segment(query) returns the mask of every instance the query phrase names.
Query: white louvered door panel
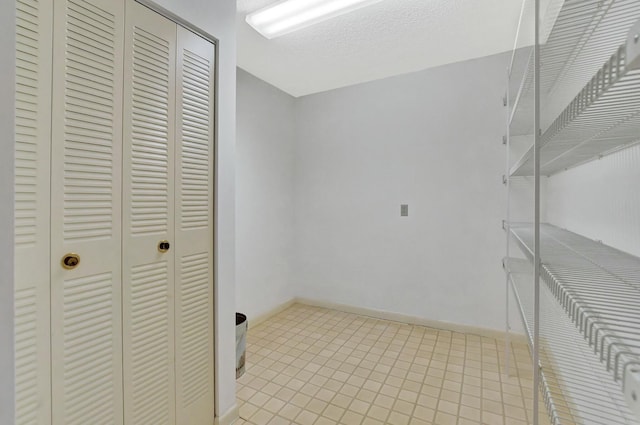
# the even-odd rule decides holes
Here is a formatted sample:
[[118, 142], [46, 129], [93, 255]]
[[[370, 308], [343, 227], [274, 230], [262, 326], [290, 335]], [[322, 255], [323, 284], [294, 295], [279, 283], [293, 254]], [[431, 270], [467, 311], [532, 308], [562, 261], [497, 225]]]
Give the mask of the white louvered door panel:
[[52, 36], [53, 11], [51, 1], [17, 0], [16, 5], [16, 105], [15, 198], [15, 299], [16, 421], [17, 425], [38, 424], [49, 424], [51, 420], [50, 367], [50, 298], [49, 257], [50, 195], [49, 191], [50, 155]]
[[[121, 424], [123, 415], [122, 407], [121, 238], [122, 86], [124, 18], [124, 5], [121, 1], [103, 0], [57, 0], [54, 4], [54, 23], [51, 182], [51, 258], [52, 416], [54, 425]], [[80, 255], [80, 264], [74, 270], [64, 270], [61, 265], [62, 256], [72, 252]]]
[[213, 361], [213, 206], [214, 104], [214, 73], [215, 49], [214, 45], [182, 27], [178, 27], [177, 86], [176, 200], [176, 336], [177, 422], [181, 425], [210, 425], [214, 414]]
[[[132, 1], [127, 1], [127, 14], [125, 44], [125, 69], [123, 193], [123, 276], [125, 423], [139, 425], [175, 424], [174, 290], [174, 181], [176, 24]], [[169, 241], [171, 246], [168, 252], [160, 253], [157, 245], [163, 240]]]

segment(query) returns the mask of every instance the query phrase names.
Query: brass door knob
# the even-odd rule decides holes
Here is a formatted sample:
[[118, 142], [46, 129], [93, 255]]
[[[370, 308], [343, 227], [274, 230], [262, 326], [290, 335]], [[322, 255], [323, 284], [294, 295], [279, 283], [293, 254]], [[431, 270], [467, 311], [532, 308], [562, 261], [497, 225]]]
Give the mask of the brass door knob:
[[163, 240], [159, 242], [158, 247], [158, 251], [162, 253], [168, 252], [170, 248], [170, 244], [167, 240]]
[[80, 261], [80, 256], [77, 254], [73, 253], [69, 253], [64, 255], [61, 261], [62, 267], [65, 269], [70, 270], [75, 268], [79, 265]]

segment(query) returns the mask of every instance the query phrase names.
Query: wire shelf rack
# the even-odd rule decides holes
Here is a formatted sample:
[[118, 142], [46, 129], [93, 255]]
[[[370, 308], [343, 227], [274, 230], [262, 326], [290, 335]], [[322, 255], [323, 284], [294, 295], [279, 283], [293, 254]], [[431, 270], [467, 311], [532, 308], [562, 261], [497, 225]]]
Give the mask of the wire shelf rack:
[[[621, 395], [624, 387], [623, 379], [629, 367], [640, 365], [640, 259], [596, 241], [545, 223], [540, 229], [542, 258], [541, 276], [546, 286], [573, 325], [573, 333], [582, 335], [591, 350], [591, 356], [576, 357], [576, 361], [596, 357], [617, 387]], [[510, 229], [528, 260], [532, 261], [533, 230], [530, 224], [511, 224]], [[635, 411], [638, 405], [632, 405]]]
[[[534, 421], [537, 425], [538, 387], [553, 424], [638, 424], [640, 417], [640, 259], [579, 235], [541, 222], [541, 176], [548, 176], [640, 142], [640, 0], [523, 0], [523, 8], [507, 80], [506, 182], [507, 194], [507, 257], [504, 262], [507, 273], [507, 342], [509, 326], [509, 291], [514, 291], [528, 335], [536, 370], [534, 377]], [[521, 181], [533, 190], [533, 218], [516, 207], [513, 212], [521, 220], [532, 219], [533, 223], [513, 223], [511, 202], [524, 199], [513, 183]], [[511, 259], [510, 246], [512, 241], [519, 245], [527, 260]], [[532, 47], [523, 42], [534, 32]], [[536, 21], [531, 30], [530, 20]]]
[[[636, 0], [550, 0], [541, 23], [540, 70], [540, 82], [541, 102], [545, 106], [541, 113], [541, 127], [546, 130], [572, 101], [577, 93], [596, 75], [600, 69], [627, 39], [629, 30], [640, 18], [640, 3]], [[518, 61], [512, 62], [511, 67], [517, 71], [511, 70], [512, 79], [511, 86], [517, 85], [518, 89], [512, 100], [510, 122], [512, 135], [525, 135], [534, 133], [533, 123], [534, 71], [533, 49], [522, 46], [514, 57], [518, 57]]]
[[[596, 424], [603, 425], [636, 424], [635, 418], [626, 406], [625, 400], [618, 384], [613, 381], [598, 357], [593, 355], [593, 351], [586, 340], [576, 331], [575, 326], [557, 302], [549, 288], [541, 285], [540, 314], [541, 327], [540, 344], [540, 376], [542, 399], [548, 412], [552, 425]], [[520, 313], [529, 341], [530, 349], [533, 350], [533, 339], [532, 332], [534, 317], [532, 265], [529, 261], [506, 257], [504, 264], [513, 291], [517, 300]]]
[[[541, 111], [541, 128], [546, 129], [541, 140], [541, 175], [550, 175], [610, 153], [640, 141], [640, 47], [638, 39], [640, 32], [640, 3], [636, 0], [565, 0], [557, 13], [557, 0], [552, 1], [541, 31], [549, 36], [541, 46], [540, 90], [543, 107]], [[534, 61], [530, 52], [510, 116], [511, 135], [533, 134]], [[510, 176], [531, 176], [534, 172], [533, 145], [510, 169]], [[520, 68], [524, 59], [520, 58]]]
[[[619, 48], [544, 133], [541, 140], [541, 157], [540, 174], [550, 175], [604, 154], [638, 142], [640, 138], [640, 20], [629, 33], [629, 41]], [[511, 170], [511, 176], [529, 176], [534, 174], [533, 148], [532, 146]]]

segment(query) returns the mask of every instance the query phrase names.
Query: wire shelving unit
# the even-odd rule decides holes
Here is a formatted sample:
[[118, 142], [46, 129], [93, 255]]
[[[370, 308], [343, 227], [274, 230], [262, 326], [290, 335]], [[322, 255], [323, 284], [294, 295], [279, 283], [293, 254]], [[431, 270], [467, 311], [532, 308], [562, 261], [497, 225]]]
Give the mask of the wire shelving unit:
[[[540, 174], [550, 175], [638, 142], [640, 138], [640, 20], [640, 1], [573, 1], [567, 3], [576, 3], [576, 7], [564, 6], [546, 45], [541, 48], [541, 62], [545, 65], [540, 74], [540, 87], [547, 113], [541, 112], [543, 133], [540, 140], [541, 156]], [[523, 126], [524, 116], [532, 111], [524, 105], [529, 105], [532, 88], [532, 70], [529, 64], [523, 78], [520, 92], [511, 113], [512, 135], [533, 130]], [[534, 176], [534, 146], [529, 149], [509, 170], [510, 176]], [[574, 86], [576, 81], [584, 81], [586, 74], [591, 76], [567, 103], [567, 90], [562, 88], [563, 83]], [[590, 29], [588, 25], [597, 25], [591, 32], [591, 40], [582, 41], [577, 37]], [[596, 16], [589, 16], [588, 10], [605, 10], [610, 13], [599, 12]], [[573, 52], [565, 51], [581, 46], [585, 51]], [[595, 6], [601, 3], [610, 3], [608, 8]], [[575, 55], [577, 64], [566, 62]], [[570, 65], [577, 67], [582, 72], [572, 71], [573, 67], [566, 69]], [[566, 105], [561, 112], [556, 112], [559, 105]], [[593, 63], [600, 63], [599, 67], [593, 71]], [[597, 44], [597, 49], [590, 46], [589, 41]], [[610, 56], [601, 59], [607, 51]], [[584, 73], [584, 68], [589, 69], [590, 74]], [[551, 120], [549, 111], [554, 111]]]
[[[546, 130], [613, 55], [622, 44], [626, 44], [630, 30], [640, 17], [640, 6], [636, 0], [549, 0], [546, 9], [540, 11], [540, 68], [539, 72], [541, 101], [545, 107], [541, 114], [541, 127]], [[510, 123], [512, 135], [522, 135], [533, 134], [532, 108], [535, 89], [534, 78], [535, 72], [534, 49], [521, 40], [517, 40], [510, 69], [516, 74], [510, 83], [511, 99]], [[523, 0], [525, 7], [530, 7], [534, 0]], [[523, 14], [522, 19], [526, 20], [532, 17]], [[520, 27], [528, 27], [522, 21]], [[519, 33], [518, 38], [525, 38]]]
[[[541, 249], [544, 254], [541, 265], [541, 275], [545, 285], [541, 287], [541, 362], [542, 370], [554, 370], [551, 374], [562, 392], [551, 391], [551, 399], [564, 401], [555, 405], [567, 406], [572, 418], [578, 417], [583, 419], [575, 423], [565, 417], [557, 423], [637, 424], [624, 399], [622, 380], [626, 372], [640, 361], [640, 259], [579, 235], [544, 223], [541, 227]], [[532, 326], [533, 317], [531, 297], [532, 291], [531, 281], [533, 232], [530, 224], [513, 224], [510, 232], [528, 260], [508, 259], [505, 264], [522, 311], [528, 334]], [[563, 412], [555, 412], [562, 418]]]
[[[547, 286], [542, 286], [541, 290], [540, 317], [541, 325], [540, 348], [540, 364], [539, 373], [543, 400], [552, 425], [563, 424], [635, 424], [635, 418], [628, 408], [618, 384], [613, 381], [603, 365], [593, 353], [593, 349], [583, 337], [577, 332], [574, 324], [564, 312]], [[530, 261], [508, 257], [504, 263], [511, 287], [518, 302], [518, 308], [525, 326], [529, 343], [532, 344], [532, 331], [534, 322], [532, 276], [533, 271]], [[578, 363], [575, 359], [584, 359]]]
[[[539, 403], [544, 403], [553, 424], [640, 424], [640, 259], [594, 240], [542, 222], [541, 180], [543, 176], [550, 176], [640, 142], [640, 0], [523, 0], [523, 9], [509, 70], [505, 100], [507, 129], [505, 140], [507, 151], [518, 150], [525, 153], [513, 159], [507, 152], [505, 182], [507, 189], [507, 215], [504, 227], [507, 235], [507, 256], [503, 262], [507, 279], [507, 343], [509, 330], [508, 314], [510, 293], [514, 295], [527, 335], [534, 362], [534, 425], [538, 425], [537, 411]], [[514, 220], [511, 201], [522, 197], [510, 193], [528, 186], [533, 191], [531, 222], [521, 223]], [[510, 246], [517, 245], [522, 258], [515, 258]], [[513, 147], [524, 140], [532, 143], [524, 149]]]

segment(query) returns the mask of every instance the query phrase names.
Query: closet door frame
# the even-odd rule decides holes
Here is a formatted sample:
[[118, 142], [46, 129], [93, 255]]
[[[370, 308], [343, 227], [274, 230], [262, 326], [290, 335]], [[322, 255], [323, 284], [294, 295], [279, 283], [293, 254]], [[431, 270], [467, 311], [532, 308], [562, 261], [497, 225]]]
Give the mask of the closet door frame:
[[[218, 45], [219, 43], [217, 39], [205, 31], [195, 26], [150, 0], [115, 0], [124, 2], [133, 1], [142, 5], [161, 15], [175, 23], [180, 27], [184, 28], [211, 43], [214, 49], [213, 78], [212, 118], [212, 138], [210, 147], [212, 154], [212, 160], [210, 164], [211, 179], [210, 192], [210, 203], [211, 209], [209, 218], [212, 226], [210, 242], [211, 250], [211, 277], [213, 284], [211, 291], [214, 295], [216, 282], [214, 271], [215, 271], [215, 258], [216, 216], [216, 185], [217, 181], [216, 170], [218, 126], [217, 127], [218, 118], [217, 114], [218, 108], [217, 88], [218, 86], [218, 60], [219, 56]], [[51, 315], [59, 318], [63, 315], [62, 306], [48, 304], [45, 309], [38, 307], [38, 313], [41, 326], [38, 328], [38, 344], [43, 346], [37, 349], [38, 367], [42, 369], [45, 380], [40, 381], [36, 384], [39, 389], [37, 391], [40, 397], [39, 415], [46, 422], [51, 422], [51, 401], [52, 397], [60, 401], [60, 397], [54, 383], [48, 378], [54, 361], [53, 357], [57, 357], [60, 360], [62, 353], [59, 346], [54, 349], [55, 353], [49, 352], [52, 338], [59, 341], [64, 337], [61, 333], [62, 329], [55, 329], [53, 325]], [[61, 287], [51, 288], [51, 284], [56, 280], [51, 277], [52, 271], [58, 280], [61, 274], [60, 264], [61, 254], [69, 251], [59, 246], [55, 248], [51, 246], [51, 242], [47, 236], [46, 240], [40, 240], [47, 246], [46, 259], [47, 265], [46, 270], [48, 287], [38, 297], [44, 297], [48, 301], [51, 296], [52, 300], [63, 296]], [[56, 111], [55, 109], [42, 117], [38, 116], [44, 123], [42, 128], [46, 129], [47, 137], [42, 137], [40, 141], [46, 144], [45, 148], [48, 152], [52, 143], [51, 125], [53, 125], [55, 133], [60, 134], [63, 121], [55, 118], [61, 118], [60, 110]], [[54, 33], [53, 16], [60, 16], [60, 9], [53, 10], [53, 2], [47, 1], [40, 3], [45, 6], [46, 14], [51, 19], [47, 26], [40, 28], [43, 32], [43, 35], [50, 35]], [[43, 193], [43, 197], [47, 199], [46, 210], [46, 229], [45, 233], [49, 234], [49, 226], [55, 227], [53, 233], [60, 233], [59, 225], [54, 226], [50, 221], [52, 207], [50, 200], [50, 189], [49, 184], [46, 184], [47, 194]], [[54, 54], [60, 55], [61, 51], [59, 47], [42, 51], [48, 55], [40, 65], [52, 72], [54, 67], [59, 66], [53, 62], [59, 60], [53, 58]], [[60, 174], [60, 170], [49, 169], [50, 163], [50, 158], [47, 158], [47, 164], [43, 165], [39, 171], [46, 174], [53, 173]], [[44, 102], [48, 105], [52, 103], [52, 91], [61, 93], [61, 86], [54, 88], [49, 86], [47, 98]], [[21, 264], [26, 263], [31, 263], [33, 258], [28, 259], [24, 255], [22, 260], [17, 258], [16, 273], [22, 268]], [[60, 38], [60, 32], [58, 31], [55, 37], [50, 37], [42, 42], [48, 44], [53, 45], [54, 38]], [[213, 301], [210, 307], [211, 317], [215, 317], [215, 304]], [[59, 419], [61, 415], [60, 407], [54, 409], [54, 416]], [[58, 210], [60, 210], [62, 200], [58, 199], [55, 203]], [[217, 399], [216, 388], [214, 384], [213, 390], [214, 394], [214, 399], [217, 406]], [[212, 336], [212, 348], [215, 357], [215, 338]], [[114, 342], [114, 350], [119, 351], [121, 346], [120, 344]], [[60, 372], [53, 372], [55, 382], [60, 376]], [[121, 291], [116, 291], [119, 293], [114, 294], [114, 298], [121, 298]], [[114, 154], [114, 159], [118, 159], [121, 153], [117, 151]], [[212, 366], [213, 376], [215, 380], [215, 360]], [[118, 402], [115, 410], [122, 410], [122, 405]], [[82, 267], [88, 262], [82, 256]], [[115, 323], [115, 325], [122, 329], [122, 323]], [[17, 276], [16, 283], [19, 283], [21, 277]], [[114, 222], [114, 232], [118, 233], [116, 228]], [[117, 367], [121, 370], [122, 364], [120, 363]], [[114, 179], [114, 185], [120, 182]], [[120, 43], [121, 39], [117, 39], [116, 44]], [[213, 322], [213, 329], [215, 332], [215, 322]], [[117, 388], [122, 386], [118, 383], [116, 383]], [[20, 256], [16, 250], [16, 258]], [[51, 124], [53, 113], [54, 123]], [[99, 3], [107, 0], [97, 0]], [[115, 127], [121, 127], [121, 122]], [[16, 341], [16, 349], [18, 349], [18, 342]], [[115, 97], [122, 97], [121, 93]], [[69, 272], [69, 274], [74, 274], [77, 272]], [[19, 326], [17, 321], [14, 326]], [[118, 57], [117, 62], [122, 61]], [[46, 84], [52, 84], [48, 80]], [[20, 304], [16, 302], [16, 308]], [[122, 302], [118, 308], [122, 308]], [[65, 2], [60, 0], [60, 4]], [[50, 313], [49, 308], [53, 309]], [[17, 290], [20, 290], [19, 284]], [[59, 406], [61, 403], [55, 403]], [[60, 180], [60, 176], [56, 179]], [[118, 375], [122, 376], [122, 372]], [[117, 128], [115, 133], [118, 133]], [[39, 210], [40, 213], [44, 212]]]
[[[195, 25], [151, 0], [130, 0], [140, 4], [150, 9], [156, 13], [161, 15], [180, 26], [194, 33], [209, 42], [213, 44], [216, 50], [215, 71], [216, 78], [215, 87], [218, 87], [218, 55], [217, 51], [218, 51], [219, 40], [208, 32]], [[215, 105], [215, 109], [217, 112], [217, 93], [214, 100]], [[214, 137], [214, 142], [217, 146], [217, 137]], [[216, 125], [217, 123], [217, 114], [215, 114], [216, 118]]]

